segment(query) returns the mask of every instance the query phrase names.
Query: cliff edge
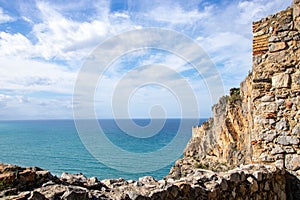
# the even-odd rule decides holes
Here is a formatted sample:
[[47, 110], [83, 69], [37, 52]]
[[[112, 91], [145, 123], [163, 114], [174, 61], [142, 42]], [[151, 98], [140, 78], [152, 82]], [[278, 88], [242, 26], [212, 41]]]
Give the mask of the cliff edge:
[[33, 200], [56, 199], [81, 199], [140, 199], [144, 200], [201, 199], [283, 199], [300, 199], [300, 61], [300, 0], [294, 0], [292, 6], [274, 15], [269, 16], [253, 24], [253, 65], [252, 70], [239, 87], [231, 89], [229, 96], [222, 97], [219, 102], [212, 108], [214, 116], [199, 127], [193, 127], [193, 135], [185, 149], [183, 158], [178, 160], [164, 180], [156, 180], [151, 177], [142, 177], [138, 180], [110, 179], [100, 181], [96, 177], [88, 178], [81, 174], [73, 174], [63, 173], [59, 178], [46, 171], [39, 168], [25, 168], [0, 163], [0, 199], [29, 199]]
[[285, 10], [273, 15], [267, 17], [253, 23], [253, 63], [252, 70], [239, 87], [231, 89], [229, 96], [222, 97], [216, 105], [212, 107], [214, 117], [210, 119], [201, 126], [193, 128], [193, 135], [184, 152], [184, 157], [176, 162], [168, 177], [179, 178], [193, 172], [196, 168], [204, 168], [219, 171], [229, 170], [242, 164], [265, 164], [272, 165], [285, 170], [299, 178], [300, 176], [300, 61], [300, 0], [294, 0], [293, 5]]

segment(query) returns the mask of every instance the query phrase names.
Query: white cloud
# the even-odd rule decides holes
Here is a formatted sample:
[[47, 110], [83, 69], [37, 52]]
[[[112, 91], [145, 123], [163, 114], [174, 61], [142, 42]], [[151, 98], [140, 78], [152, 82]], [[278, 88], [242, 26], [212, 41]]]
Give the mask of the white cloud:
[[192, 10], [185, 11], [187, 10], [185, 10], [177, 4], [168, 4], [154, 9], [145, 14], [146, 17], [152, 20], [159, 22], [166, 22], [172, 24], [188, 24], [190, 25], [198, 21], [198, 22], [211, 16], [212, 12], [212, 7], [205, 7], [205, 9], [201, 12], [200, 12], [195, 8]]
[[108, 13], [109, 3], [104, 1], [101, 3], [102, 7], [97, 7], [97, 12], [85, 21], [77, 21], [64, 15], [64, 11], [69, 9], [67, 6], [61, 5], [53, 5], [50, 3], [37, 1], [37, 8], [39, 12], [34, 14], [36, 16], [26, 16], [26, 12], [21, 18], [32, 25], [32, 29], [30, 35], [34, 42], [24, 35], [20, 33], [13, 34], [5, 32], [0, 32], [0, 51], [5, 53], [0, 55], [6, 57], [8, 56], [26, 58], [40, 58], [49, 61], [62, 60], [74, 63], [74, 61], [81, 61], [88, 56], [92, 49], [96, 47], [101, 42], [119, 32], [132, 29], [140, 28], [131, 22], [128, 15], [124, 13]]
[[30, 40], [20, 33], [12, 34], [11, 34], [4, 32], [0, 32], [0, 45], [1, 55], [0, 57], [4, 58], [9, 57], [15, 57], [30, 58], [36, 55], [36, 52], [33, 47]]
[[71, 94], [73, 90], [73, 87], [76, 76], [76, 72], [67, 71], [62, 67], [58, 65], [35, 61], [31, 60], [17, 59], [5, 59], [1, 58], [0, 61], [0, 77], [1, 77], [0, 81], [1, 89], [10, 90], [35, 91], [46, 91], [60, 93], [64, 93]]
[[77, 22], [70, 19], [65, 18], [62, 14], [56, 11], [50, 4], [38, 2], [38, 7], [41, 13], [42, 22], [34, 25], [33, 29], [33, 33], [38, 41], [35, 46], [41, 54], [43, 58], [48, 59], [54, 59], [52, 58], [69, 60], [76, 59], [80, 59], [85, 56], [87, 56], [90, 50], [103, 39], [107, 35], [108, 31], [108, 26], [104, 22], [96, 20], [85, 22]]
[[9, 22], [14, 20], [12, 17], [4, 13], [3, 9], [0, 7], [0, 24], [3, 23]]
[[[29, 10], [25, 13], [26, 9], [20, 14], [21, 18], [32, 26], [32, 30], [28, 33], [20, 33], [0, 31], [0, 88], [17, 93], [16, 95], [8, 95], [4, 93], [0, 97], [0, 105], [6, 108], [0, 112], [14, 113], [13, 109], [19, 110], [20, 115], [40, 116], [48, 108], [51, 112], [50, 116], [60, 116], [54, 113], [70, 112], [70, 98], [33, 98], [28, 95], [33, 91], [44, 91], [71, 95], [72, 93], [77, 71], [86, 56], [88, 56], [94, 47], [109, 37], [125, 31], [147, 27], [159, 27], [173, 29], [196, 39], [216, 64], [224, 81], [227, 90], [231, 87], [237, 87], [251, 67], [251, 43], [252, 39], [251, 22], [283, 9], [291, 4], [291, 0], [276, 0], [228, 1], [216, 4], [206, 1], [197, 0], [188, 2], [180, 1], [128, 1], [128, 12], [110, 12], [110, 1], [93, 2], [79, 1], [76, 5], [72, 3], [53, 3], [42, 1], [36, 3], [37, 11]], [[183, 60], [173, 55], [152, 55], [148, 57], [143, 57], [143, 53], [133, 53], [132, 58], [136, 59], [140, 56], [139, 65], [158, 63], [164, 64], [181, 73], [189, 69]], [[208, 117], [211, 103], [208, 92], [202, 92], [206, 85], [193, 77], [186, 77], [198, 95], [199, 103], [206, 116]], [[105, 95], [99, 99], [102, 103], [102, 98], [107, 98], [122, 74], [128, 72], [128, 67], [122, 65], [110, 71], [105, 78], [103, 90]], [[166, 104], [168, 97], [163, 95], [155, 95], [154, 89], [146, 88], [139, 95], [153, 94], [153, 98], [141, 99], [145, 102], [149, 100], [153, 103], [155, 99], [160, 99]], [[0, 8], [0, 23], [8, 22], [14, 20]], [[157, 74], [172, 83], [172, 87], [180, 88], [175, 79], [164, 74]], [[145, 71], [138, 72], [138, 76], [145, 76], [157, 73], [156, 71]], [[127, 81], [130, 87], [136, 83], [135, 78]], [[88, 12], [83, 12], [83, 8], [89, 8]], [[57, 64], [59, 60], [64, 64]], [[148, 38], [135, 38], [139, 40]], [[56, 104], [67, 107], [62, 108]], [[84, 15], [78, 17], [78, 13]], [[138, 104], [143, 105], [142, 101]]]

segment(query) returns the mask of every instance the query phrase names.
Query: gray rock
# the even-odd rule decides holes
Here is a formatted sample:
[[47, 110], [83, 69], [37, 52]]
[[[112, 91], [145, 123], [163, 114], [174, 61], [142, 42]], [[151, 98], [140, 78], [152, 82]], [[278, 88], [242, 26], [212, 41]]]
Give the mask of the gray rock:
[[[273, 43], [269, 44], [269, 50], [270, 52], [274, 52], [282, 50], [286, 48], [286, 43], [284, 42], [276, 42], [278, 43]], [[285, 26], [281, 28], [288, 28], [288, 25], [287, 27]]]
[[298, 73], [294, 73], [292, 76], [292, 83], [297, 84], [295, 85], [300, 85], [300, 72], [296, 72]]
[[271, 36], [268, 41], [271, 43], [274, 42], [279, 42], [280, 40], [281, 39], [277, 36]]
[[272, 86], [275, 88], [285, 88], [289, 87], [290, 82], [290, 78], [289, 74], [282, 73], [277, 75], [276, 75], [272, 77]]
[[274, 96], [268, 95], [266, 95], [262, 97], [261, 100], [263, 102], [270, 102], [274, 101]]
[[262, 103], [258, 105], [258, 110], [264, 110], [266, 112], [270, 112], [270, 113], [278, 111], [277, 110], [277, 105], [276, 103], [266, 102], [262, 102]]
[[298, 125], [296, 125], [292, 130], [292, 135], [299, 136], [300, 134], [300, 126]]
[[142, 182], [138, 181], [137, 180], [134, 184], [134, 186], [140, 187], [144, 185]]
[[289, 146], [285, 146], [284, 148], [283, 146], [284, 151], [289, 154], [291, 153], [295, 153], [295, 151], [293, 147]]
[[277, 139], [277, 143], [283, 145], [295, 145], [299, 144], [299, 139], [295, 137], [289, 136], [279, 136]]
[[289, 154], [288, 156], [287, 154], [285, 160], [286, 166], [287, 169], [295, 171], [300, 169], [300, 155], [294, 154]]
[[64, 172], [63, 172], [61, 176], [61, 179], [69, 183], [69, 184], [81, 186], [88, 181], [87, 177], [84, 176], [84, 175], [80, 173], [81, 174], [72, 174]]
[[276, 123], [277, 122], [273, 119], [269, 119], [269, 124], [272, 125]]
[[282, 150], [284, 149], [279, 146], [274, 146], [276, 147], [272, 149], [271, 153], [272, 155], [284, 153], [286, 151]]
[[281, 131], [279, 130], [287, 131], [289, 128], [289, 126], [285, 119], [284, 119], [280, 120], [280, 121], [276, 123], [275, 129]]
[[141, 177], [137, 180], [140, 182], [144, 184], [150, 183], [157, 182], [152, 176], [143, 176], [145, 177]]
[[276, 131], [272, 130], [270, 131], [264, 132], [260, 134], [260, 138], [266, 141], [267, 142], [272, 142], [278, 135], [278, 133]]
[[88, 194], [86, 190], [84, 190], [77, 188], [72, 188], [74, 189], [69, 189], [65, 192], [61, 198], [61, 199], [66, 200], [88, 200]]
[[279, 106], [280, 106], [284, 105], [285, 101], [284, 99], [278, 99], [280, 100], [276, 100], [276, 104]]

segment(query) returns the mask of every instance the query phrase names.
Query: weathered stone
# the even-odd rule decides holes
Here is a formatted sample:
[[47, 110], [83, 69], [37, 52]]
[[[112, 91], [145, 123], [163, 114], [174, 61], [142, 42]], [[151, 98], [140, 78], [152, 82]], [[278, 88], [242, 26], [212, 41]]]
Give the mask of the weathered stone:
[[141, 177], [137, 180], [140, 182], [144, 184], [147, 184], [152, 183], [157, 181], [151, 176], [143, 176], [145, 177]]
[[258, 107], [259, 110], [264, 110], [265, 112], [272, 113], [277, 111], [277, 107], [276, 103], [264, 102], [258, 105]]
[[272, 77], [272, 86], [275, 88], [285, 88], [289, 87], [290, 81], [290, 76], [288, 74], [282, 73], [283, 74], [279, 74]]
[[275, 125], [276, 130], [281, 131], [281, 130], [286, 131], [289, 129], [289, 124], [285, 121], [287, 120], [283, 119], [276, 123], [276, 127]]
[[82, 174], [71, 174], [64, 172], [63, 174], [62, 172], [61, 179], [63, 180], [69, 183], [69, 184], [81, 186], [83, 185], [83, 182], [87, 182], [87, 177], [86, 177]]
[[298, 125], [296, 125], [292, 130], [292, 135], [299, 136], [300, 136], [300, 126]]
[[291, 153], [295, 153], [295, 151], [293, 147], [289, 146], [284, 146], [283, 149], [286, 153], [290, 154]]
[[254, 178], [250, 177], [248, 177], [247, 180], [249, 182], [250, 186], [250, 190], [251, 194], [252, 194], [258, 191], [259, 187], [256, 180]]
[[295, 171], [300, 169], [300, 155], [296, 154], [288, 154], [290, 155], [286, 155], [285, 162], [286, 163], [286, 167], [288, 170], [292, 170]]
[[84, 190], [80, 190], [76, 189], [78, 190], [67, 190], [63, 195], [61, 198], [64, 200], [88, 200], [88, 195], [86, 191]]
[[289, 136], [279, 136], [277, 139], [277, 143], [283, 145], [295, 145], [299, 144], [299, 139], [295, 137]]
[[259, 135], [259, 137], [267, 142], [271, 142], [278, 136], [278, 132], [277, 132], [273, 130], [269, 131], [266, 131], [265, 133], [265, 131]]
[[299, 86], [300, 84], [300, 72], [299, 72], [292, 74], [292, 84]]
[[297, 18], [298, 17], [300, 17], [300, 5], [295, 5], [299, 2], [294, 2], [299, 0], [294, 0], [293, 7], [293, 16], [295, 21]]
[[275, 166], [279, 168], [279, 169], [283, 169], [284, 167], [284, 162], [281, 158], [281, 160], [276, 160], [275, 162]]
[[[270, 52], [274, 52], [282, 50], [286, 48], [286, 43], [284, 42], [279, 42], [275, 43], [271, 43], [269, 46], [269, 50]], [[287, 27], [281, 27], [284, 29], [289, 28]]]
[[280, 41], [280, 38], [277, 36], [271, 36], [268, 40], [269, 43], [278, 42]]
[[276, 147], [272, 149], [271, 153], [272, 155], [284, 153], [286, 151], [282, 150], [284, 149], [279, 146], [274, 146]]
[[266, 95], [262, 97], [261, 100], [263, 102], [270, 102], [274, 101], [274, 96], [270, 95]]

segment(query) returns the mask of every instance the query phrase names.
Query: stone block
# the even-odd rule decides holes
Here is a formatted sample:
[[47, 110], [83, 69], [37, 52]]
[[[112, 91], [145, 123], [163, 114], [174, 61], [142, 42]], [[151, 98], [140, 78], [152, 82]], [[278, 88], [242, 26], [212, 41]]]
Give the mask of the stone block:
[[276, 75], [272, 77], [272, 87], [277, 88], [288, 88], [290, 83], [290, 78], [289, 74], [282, 73], [277, 75]]
[[282, 50], [286, 48], [286, 43], [284, 42], [276, 42], [278, 43], [273, 43], [269, 44], [269, 51], [272, 52], [276, 52]]
[[299, 89], [300, 87], [300, 72], [298, 72], [293, 74], [292, 75], [292, 88], [295, 89]]
[[294, 22], [294, 28], [299, 31], [300, 31], [300, 17], [298, 17], [297, 21]]
[[288, 154], [287, 156], [286, 154], [285, 163], [286, 167], [288, 170], [292, 170], [295, 171], [300, 169], [300, 155], [296, 154]]
[[266, 95], [262, 97], [261, 100], [263, 102], [270, 102], [274, 101], [274, 96], [272, 95]]
[[299, 136], [300, 136], [300, 125], [296, 125], [292, 130], [292, 135]]
[[289, 136], [279, 136], [277, 139], [277, 143], [285, 146], [290, 145], [298, 145], [299, 143], [299, 139], [295, 137]]
[[296, 3], [294, 3], [293, 8], [293, 16], [294, 20], [298, 17], [300, 16], [300, 6], [299, 2], [297, 6]]
[[279, 146], [274, 146], [276, 147], [272, 149], [271, 153], [272, 155], [284, 153], [285, 151]]

